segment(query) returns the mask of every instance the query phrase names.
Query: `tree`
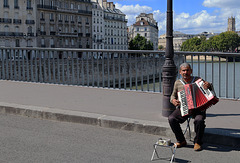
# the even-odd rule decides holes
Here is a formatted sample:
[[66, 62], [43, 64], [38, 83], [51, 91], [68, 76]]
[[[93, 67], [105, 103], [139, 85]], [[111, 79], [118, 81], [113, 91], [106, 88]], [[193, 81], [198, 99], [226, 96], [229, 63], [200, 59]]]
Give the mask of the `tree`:
[[153, 50], [153, 43], [151, 41], [147, 41], [147, 39], [139, 34], [137, 34], [137, 36], [129, 42], [129, 49], [132, 50]]
[[193, 38], [186, 40], [188, 41], [183, 42], [182, 46], [181, 47], [181, 51], [205, 51], [206, 49], [206, 37], [202, 37], [198, 38], [199, 37], [195, 37]]
[[164, 46], [163, 45], [159, 45], [158, 48], [159, 50], [163, 50], [164, 48]]
[[207, 40], [206, 37], [199, 37], [201, 38], [196, 37], [189, 39], [183, 43], [181, 47], [181, 51], [197, 51], [201, 52], [212, 51], [219, 51], [226, 52], [228, 51], [233, 52], [235, 48], [237, 48], [240, 44], [240, 38], [237, 33], [230, 31], [226, 31], [228, 32], [224, 32], [219, 35], [215, 36], [212, 37]]
[[235, 48], [237, 48], [238, 47], [240, 42], [240, 38], [237, 33], [236, 33], [232, 31], [229, 31], [221, 33], [218, 37], [216, 37], [214, 45], [216, 46], [218, 51], [228, 52], [227, 51], [233, 52]]

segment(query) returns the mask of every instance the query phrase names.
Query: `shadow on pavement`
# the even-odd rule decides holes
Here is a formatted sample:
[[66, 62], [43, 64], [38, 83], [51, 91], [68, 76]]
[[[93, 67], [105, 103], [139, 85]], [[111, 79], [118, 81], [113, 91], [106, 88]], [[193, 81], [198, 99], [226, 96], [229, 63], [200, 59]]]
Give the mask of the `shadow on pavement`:
[[240, 116], [240, 114], [215, 114], [207, 113], [207, 117], [214, 117], [227, 116]]
[[239, 151], [240, 151], [240, 148], [229, 147], [216, 145], [210, 144], [206, 144], [204, 145], [203, 146], [203, 150], [213, 151], [222, 152]]

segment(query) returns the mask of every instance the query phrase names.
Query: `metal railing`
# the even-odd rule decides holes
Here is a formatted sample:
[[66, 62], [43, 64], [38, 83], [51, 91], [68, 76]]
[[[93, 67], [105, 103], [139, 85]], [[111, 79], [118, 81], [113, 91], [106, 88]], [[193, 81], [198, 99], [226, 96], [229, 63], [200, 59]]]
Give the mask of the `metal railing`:
[[[143, 91], [162, 92], [161, 75], [162, 70], [161, 70], [164, 63], [164, 51], [145, 51], [115, 50], [72, 49], [58, 48], [8, 48], [4, 47], [0, 49], [0, 79], [32, 82], [36, 82], [60, 84], [77, 85], [93, 87], [98, 87], [114, 89], [119, 89]], [[216, 92], [219, 97], [238, 99], [240, 96], [240, 86], [235, 83], [240, 83], [240, 76], [237, 70], [240, 69], [240, 54], [234, 53], [204, 53], [182, 52], [175, 52], [174, 60], [177, 67], [178, 68], [181, 63], [188, 62], [192, 65], [194, 76], [200, 76], [204, 79], [213, 83]]]
[[[240, 70], [240, 55], [239, 53], [235, 53], [207, 52], [175, 52], [175, 56], [176, 55], [184, 56], [184, 61], [190, 63], [192, 67], [193, 71], [193, 75], [202, 77], [204, 79], [209, 82], [213, 83], [215, 91], [219, 97], [226, 98], [239, 99], [240, 95], [240, 85], [235, 84], [240, 82], [240, 72], [236, 70]], [[178, 78], [180, 77], [178, 74]]]

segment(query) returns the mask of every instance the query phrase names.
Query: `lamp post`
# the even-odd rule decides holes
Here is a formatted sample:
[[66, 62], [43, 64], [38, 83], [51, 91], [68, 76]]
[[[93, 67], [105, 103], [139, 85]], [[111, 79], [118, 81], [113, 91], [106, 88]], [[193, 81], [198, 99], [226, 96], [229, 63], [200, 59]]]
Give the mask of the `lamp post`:
[[166, 43], [165, 60], [164, 64], [162, 68], [163, 86], [163, 101], [162, 112], [162, 116], [167, 117], [172, 113], [175, 108], [170, 102], [170, 97], [173, 89], [174, 83], [176, 76], [176, 67], [173, 60], [174, 55], [173, 44], [173, 12], [172, 8], [173, 4], [172, 0], [167, 0], [167, 9], [166, 36]]

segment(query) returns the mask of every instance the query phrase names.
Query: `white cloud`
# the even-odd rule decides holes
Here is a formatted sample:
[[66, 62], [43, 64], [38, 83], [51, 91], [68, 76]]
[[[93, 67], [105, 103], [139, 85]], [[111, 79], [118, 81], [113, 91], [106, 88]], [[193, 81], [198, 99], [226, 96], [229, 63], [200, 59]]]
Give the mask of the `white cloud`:
[[224, 27], [224, 22], [218, 22], [217, 20], [217, 16], [210, 15], [206, 10], [204, 10], [200, 12], [193, 15], [191, 15], [187, 13], [182, 13], [178, 15], [175, 15], [174, 20], [174, 29], [182, 32], [189, 33], [190, 30], [193, 33], [197, 32], [198, 33], [205, 31], [214, 32], [221, 32], [223, 25]]
[[128, 20], [128, 25], [131, 25], [135, 23], [136, 21], [136, 17], [141, 13], [148, 13], [152, 12], [152, 8], [148, 6], [140, 6], [139, 4], [133, 5], [122, 5], [118, 3], [115, 4], [116, 8], [120, 9], [125, 15], [126, 13], [126, 17]]
[[235, 8], [239, 8], [240, 2], [239, 0], [204, 0], [203, 5], [206, 7], [210, 7], [225, 8], [232, 8], [230, 9]]
[[[203, 6], [210, 8], [217, 8], [211, 11], [203, 10], [194, 14], [186, 13], [187, 12], [179, 13], [174, 13], [174, 23], [173, 23], [175, 31], [180, 31], [186, 33], [200, 33], [204, 31], [213, 32], [218, 32], [218, 33], [226, 31], [227, 27], [227, 18], [231, 16], [236, 16], [236, 27], [238, 31], [238, 26], [240, 26], [240, 22], [237, 21], [240, 20], [240, 10], [236, 6], [240, 6], [240, 0], [204, 0]], [[133, 5], [121, 5], [120, 3], [116, 3], [116, 8], [120, 9], [126, 16], [128, 20], [128, 26], [134, 24], [137, 16], [141, 13], [153, 13], [155, 19], [158, 23], [159, 30], [159, 34], [163, 34], [166, 30], [166, 13], [159, 10], [154, 10], [148, 6], [140, 6], [139, 4]]]

